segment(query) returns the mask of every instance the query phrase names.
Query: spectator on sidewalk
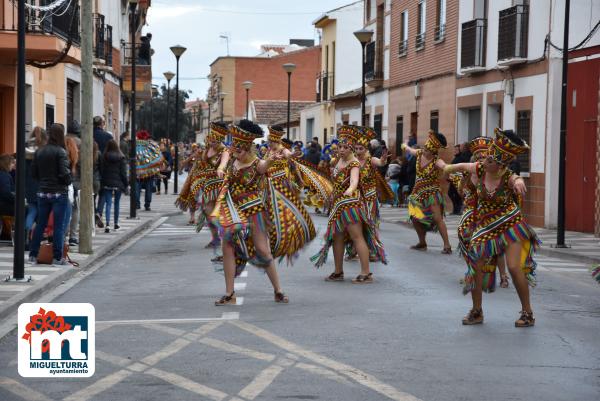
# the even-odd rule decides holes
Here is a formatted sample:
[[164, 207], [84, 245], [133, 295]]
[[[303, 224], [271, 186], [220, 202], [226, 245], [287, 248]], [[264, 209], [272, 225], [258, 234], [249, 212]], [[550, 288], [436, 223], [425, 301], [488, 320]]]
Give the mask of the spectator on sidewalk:
[[[67, 137], [65, 140], [65, 145], [72, 179], [72, 183], [68, 186], [68, 204], [66, 213], [64, 231], [66, 236], [70, 234], [70, 226], [73, 219], [74, 209], [77, 216], [77, 210], [75, 208], [75, 194], [74, 183], [78, 176], [79, 162], [79, 150], [76, 141], [72, 138]], [[71, 243], [71, 239], [69, 236], [69, 244], [76, 245]], [[76, 218], [78, 224], [78, 220], [76, 216]]]
[[104, 130], [105, 124], [105, 119], [101, 116], [95, 116], [93, 119], [93, 134], [94, 142], [98, 144], [99, 150], [102, 155], [105, 150], [107, 144], [112, 138], [112, 136]]
[[14, 217], [15, 213], [15, 201], [14, 182], [10, 172], [13, 161], [14, 160], [12, 156], [8, 154], [2, 154], [0, 157], [0, 216], [7, 216]]
[[64, 125], [55, 123], [50, 126], [48, 144], [39, 149], [35, 153], [32, 164], [32, 177], [39, 181], [38, 206], [38, 221], [30, 248], [29, 263], [35, 263], [38, 255], [42, 237], [51, 213], [53, 213], [54, 219], [53, 250], [53, 264], [66, 266], [67, 262], [63, 257], [64, 233], [64, 222], [68, 205], [68, 187], [71, 183], [71, 173], [65, 147]]
[[[81, 163], [77, 162], [75, 170], [72, 170], [73, 197], [71, 215], [68, 231], [68, 241], [70, 246], [78, 245], [79, 223], [79, 194], [81, 187], [80, 183]], [[71, 140], [76, 144], [77, 150], [80, 154], [81, 148], [81, 128], [77, 120], [73, 120], [73, 122], [68, 126], [66, 138], [66, 143]]]
[[160, 142], [160, 149], [164, 160], [161, 166], [160, 176], [157, 179], [157, 190], [156, 194], [160, 196], [161, 190], [161, 180], [164, 185], [165, 190], [164, 191], [165, 194], [168, 194], [168, 183], [171, 176], [172, 171], [173, 167], [173, 160], [170, 152], [164, 142]]
[[312, 164], [316, 169], [320, 161], [321, 155], [321, 153], [317, 144], [314, 142], [310, 142], [307, 153], [305, 154], [304, 159], [305, 160]]
[[35, 152], [40, 148], [47, 144], [48, 138], [46, 131], [39, 126], [34, 128], [26, 145], [25, 178], [25, 194], [27, 205], [27, 211], [25, 223], [26, 237], [26, 250], [29, 250], [29, 244], [32, 237], [32, 230], [37, 218], [38, 212], [37, 194], [39, 191], [39, 182], [32, 177], [32, 163]]
[[127, 192], [128, 187], [127, 170], [127, 164], [126, 159], [120, 150], [115, 139], [108, 142], [106, 150], [102, 157], [101, 168], [101, 188], [100, 205], [99, 210], [101, 215], [105, 206], [105, 214], [106, 220], [105, 229], [105, 233], [110, 233], [110, 227], [111, 209], [114, 196], [114, 230], [120, 229], [119, 223], [120, 199], [123, 192]]
[[120, 141], [119, 145], [121, 153], [127, 158], [129, 158], [130, 147], [129, 146], [129, 136], [127, 132], [123, 132], [120, 137]]

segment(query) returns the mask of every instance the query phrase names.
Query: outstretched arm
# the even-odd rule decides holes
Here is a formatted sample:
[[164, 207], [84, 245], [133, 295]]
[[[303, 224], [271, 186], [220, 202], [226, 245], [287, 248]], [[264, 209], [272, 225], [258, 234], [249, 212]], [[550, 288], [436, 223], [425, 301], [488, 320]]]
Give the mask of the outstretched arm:
[[359, 168], [354, 166], [351, 170], [350, 175], [350, 184], [348, 188], [343, 195], [348, 196], [352, 196], [358, 187], [359, 181]]
[[443, 167], [444, 173], [444, 174], [448, 175], [457, 172], [466, 172], [474, 174], [476, 173], [476, 163], [461, 163], [449, 165], [446, 165], [444, 162], [445, 167]]
[[266, 174], [266, 173], [273, 163], [273, 162], [277, 160], [281, 160], [284, 157], [282, 152], [269, 152], [265, 159], [262, 160], [258, 162], [257, 171], [261, 174]]
[[410, 147], [406, 142], [401, 145], [401, 149], [405, 151], [409, 154], [415, 156], [418, 150], [411, 147]]
[[523, 196], [526, 194], [527, 190], [524, 180], [521, 176], [514, 174], [509, 178], [509, 187], [513, 189], [515, 193], [516, 193], [521, 196]]
[[371, 159], [371, 163], [373, 167], [383, 167], [387, 165], [388, 155], [388, 150], [384, 149], [382, 153], [381, 158], [372, 157]]

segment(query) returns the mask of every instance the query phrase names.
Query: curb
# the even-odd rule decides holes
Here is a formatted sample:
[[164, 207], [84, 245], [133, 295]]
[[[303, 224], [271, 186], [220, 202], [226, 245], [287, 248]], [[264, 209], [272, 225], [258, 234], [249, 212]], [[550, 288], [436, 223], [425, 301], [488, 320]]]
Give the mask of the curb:
[[175, 212], [163, 213], [145, 221], [135, 227], [130, 231], [123, 233], [113, 241], [102, 246], [93, 254], [80, 264], [80, 268], [70, 268], [56, 272], [50, 275], [48, 279], [35, 284], [32, 287], [13, 297], [8, 299], [0, 308], [0, 322], [8, 317], [17, 311], [20, 304], [33, 301], [44, 295], [63, 283], [77, 274], [87, 270], [99, 260], [104, 257], [110, 254], [118, 247], [130, 239], [148, 228], [162, 217], [171, 217], [181, 214], [180, 210], [179, 212]]
[[[597, 258], [580, 255], [575, 254], [564, 251], [560, 251], [553, 248], [543, 246], [536, 252], [541, 255], [552, 257], [557, 257], [561, 258], [568, 259], [573, 262], [577, 262], [587, 264], [600, 264], [600, 257]], [[382, 219], [381, 221], [386, 223], [397, 224], [412, 228], [412, 224], [408, 221], [393, 219]]]

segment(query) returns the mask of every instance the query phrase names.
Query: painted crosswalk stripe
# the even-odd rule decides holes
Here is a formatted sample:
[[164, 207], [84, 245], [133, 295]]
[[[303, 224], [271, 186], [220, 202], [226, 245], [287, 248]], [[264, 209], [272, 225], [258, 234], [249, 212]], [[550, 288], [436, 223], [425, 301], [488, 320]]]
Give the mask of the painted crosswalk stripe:
[[241, 291], [246, 289], [247, 283], [243, 282], [239, 282], [241, 283], [234, 283], [234, 290], [237, 291]]

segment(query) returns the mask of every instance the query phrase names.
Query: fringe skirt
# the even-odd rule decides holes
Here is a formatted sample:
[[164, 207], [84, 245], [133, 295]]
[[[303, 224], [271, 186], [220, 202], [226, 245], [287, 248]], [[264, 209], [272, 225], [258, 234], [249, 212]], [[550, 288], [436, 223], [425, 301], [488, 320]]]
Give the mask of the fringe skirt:
[[436, 231], [437, 227], [433, 219], [434, 207], [440, 206], [442, 209], [442, 216], [444, 212], [445, 200], [440, 190], [437, 190], [426, 194], [411, 194], [408, 198], [409, 219], [413, 222], [419, 222], [429, 231]]

